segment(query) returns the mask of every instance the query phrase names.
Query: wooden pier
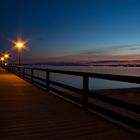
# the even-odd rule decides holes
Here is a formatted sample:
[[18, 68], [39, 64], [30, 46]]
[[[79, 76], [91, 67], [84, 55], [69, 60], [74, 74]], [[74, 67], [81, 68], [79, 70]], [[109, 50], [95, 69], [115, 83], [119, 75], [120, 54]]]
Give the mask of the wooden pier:
[[131, 140], [138, 140], [140, 136], [136, 134], [107, 120], [103, 118], [98, 116], [98, 115], [85, 110], [82, 108], [64, 100], [48, 92], [38, 88], [15, 75], [8, 72], [0, 67], [0, 140], [94, 140], [120, 140], [124, 139]]

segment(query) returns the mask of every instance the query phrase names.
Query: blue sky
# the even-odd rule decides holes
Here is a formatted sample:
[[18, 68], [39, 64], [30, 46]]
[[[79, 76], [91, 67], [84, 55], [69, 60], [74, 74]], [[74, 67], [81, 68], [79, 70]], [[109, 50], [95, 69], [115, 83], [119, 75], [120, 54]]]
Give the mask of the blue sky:
[[8, 40], [16, 40], [18, 35], [21, 34], [24, 40], [29, 40], [27, 47], [29, 47], [30, 51], [24, 51], [23, 58], [26, 59], [33, 59], [36, 61], [47, 60], [58, 61], [56, 60], [64, 61], [62, 60], [75, 61], [85, 61], [100, 60], [104, 59], [109, 60], [132, 59], [139, 59], [140, 47], [140, 0], [19, 0], [3, 0], [0, 4], [0, 52], [10, 50], [13, 57], [17, 57], [16, 54], [17, 54], [15, 50], [11, 50], [13, 44]]

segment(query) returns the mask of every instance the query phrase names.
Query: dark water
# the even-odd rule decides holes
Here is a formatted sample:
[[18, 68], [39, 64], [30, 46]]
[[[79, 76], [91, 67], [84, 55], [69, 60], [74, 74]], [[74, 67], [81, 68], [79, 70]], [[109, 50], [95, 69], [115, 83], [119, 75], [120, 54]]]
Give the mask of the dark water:
[[[34, 67], [42, 68], [57, 69], [65, 70], [78, 71], [89, 72], [106, 73], [120, 75], [127, 75], [136, 76], [140, 76], [140, 68], [138, 67], [102, 67], [82, 66], [49, 66], [42, 65], [38, 66], [31, 66]], [[95, 78], [89, 78], [89, 89], [91, 90], [104, 89], [108, 89], [125, 88], [131, 88], [140, 87], [140, 85], [139, 84], [135, 84], [123, 82], [119, 82], [108, 80], [99, 79]], [[63, 83], [79, 88], [82, 88], [82, 78], [78, 76], [74, 76], [61, 74], [54, 74], [54, 73], [50, 75], [51, 80], [52, 80]], [[39, 71], [35, 71], [35, 75], [40, 77], [45, 78], [47, 73]]]

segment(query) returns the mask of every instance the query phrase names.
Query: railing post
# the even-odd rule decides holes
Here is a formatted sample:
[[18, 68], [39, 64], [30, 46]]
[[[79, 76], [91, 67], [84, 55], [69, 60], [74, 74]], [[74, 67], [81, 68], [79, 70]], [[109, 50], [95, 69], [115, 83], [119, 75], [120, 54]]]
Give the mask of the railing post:
[[17, 71], [17, 67], [15, 65], [14, 72], [17, 76], [18, 75]]
[[84, 75], [83, 78], [83, 103], [82, 103], [84, 108], [86, 109], [88, 106], [88, 93], [89, 81], [87, 80], [89, 80], [87, 75]]
[[15, 65], [14, 69], [14, 73], [17, 74], [17, 69]]
[[12, 66], [10, 66], [10, 72], [12, 72]]
[[21, 78], [22, 76], [22, 69], [23, 68], [19, 67], [20, 74], [19, 75]]
[[23, 68], [22, 71], [22, 76], [24, 80], [25, 77], [25, 68]]
[[20, 67], [18, 67], [18, 76], [20, 76]]
[[17, 67], [13, 66], [13, 71], [12, 69], [13, 73], [16, 73], [16, 68]]
[[13, 66], [12, 71], [14, 74], [15, 72], [15, 66]]
[[33, 79], [34, 75], [34, 70], [35, 69], [31, 68], [31, 81], [33, 84], [34, 81], [34, 77]]
[[50, 73], [47, 69], [46, 74], [46, 91], [49, 92], [49, 87], [50, 87], [49, 83], [50, 77]]

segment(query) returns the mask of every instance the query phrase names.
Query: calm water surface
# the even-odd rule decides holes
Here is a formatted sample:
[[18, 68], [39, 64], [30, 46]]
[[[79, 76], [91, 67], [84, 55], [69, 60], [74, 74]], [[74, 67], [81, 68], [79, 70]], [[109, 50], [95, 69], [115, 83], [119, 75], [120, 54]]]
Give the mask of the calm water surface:
[[[89, 72], [104, 73], [120, 75], [127, 75], [136, 76], [140, 76], [140, 67], [104, 67], [86, 66], [52, 66], [40, 65], [38, 66], [31, 66], [34, 67], [43, 68], [56, 69], [65, 70], [78, 71]], [[89, 81], [89, 89], [91, 90], [104, 89], [108, 89], [125, 88], [140, 87], [140, 85], [139, 84], [135, 84], [123, 82], [118, 82], [109, 80], [105, 80], [94, 78], [90, 78]], [[74, 76], [61, 74], [51, 74], [51, 80], [52, 80], [63, 83], [70, 85], [75, 87], [82, 88], [82, 78], [78, 76]], [[46, 73], [45, 72], [35, 71], [35, 75], [39, 76], [40, 77], [44, 78], [46, 77]]]

